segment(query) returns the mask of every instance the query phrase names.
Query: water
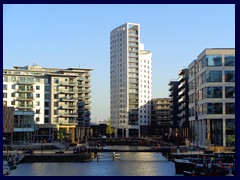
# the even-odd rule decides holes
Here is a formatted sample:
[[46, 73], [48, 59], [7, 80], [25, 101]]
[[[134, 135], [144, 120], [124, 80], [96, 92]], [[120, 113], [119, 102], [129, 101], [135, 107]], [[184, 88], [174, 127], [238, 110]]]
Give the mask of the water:
[[[11, 172], [10, 176], [175, 176], [175, 167], [173, 162], [169, 161], [163, 157], [161, 153], [144, 152], [123, 152], [119, 153], [121, 158], [113, 161], [111, 152], [101, 153], [101, 158], [98, 163], [96, 158], [90, 162], [73, 162], [51, 163], [23, 163], [18, 165], [17, 169]], [[129, 147], [121, 147], [123, 149], [129, 149]], [[131, 149], [138, 147], [130, 147]], [[144, 148], [143, 146], [139, 149]], [[119, 147], [114, 147], [118, 149]]]

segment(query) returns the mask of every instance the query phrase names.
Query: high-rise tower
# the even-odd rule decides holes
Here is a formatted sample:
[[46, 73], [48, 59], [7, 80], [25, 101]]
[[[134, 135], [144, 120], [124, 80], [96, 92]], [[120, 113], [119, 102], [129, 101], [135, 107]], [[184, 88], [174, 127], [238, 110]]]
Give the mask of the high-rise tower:
[[144, 50], [144, 45], [140, 43], [140, 25], [135, 23], [126, 23], [112, 30], [110, 36], [110, 77], [111, 81], [110, 85], [111, 93], [111, 118], [112, 124], [115, 128], [115, 136], [123, 137], [147, 135], [147, 129], [151, 122], [151, 110], [152, 68], [152, 52]]

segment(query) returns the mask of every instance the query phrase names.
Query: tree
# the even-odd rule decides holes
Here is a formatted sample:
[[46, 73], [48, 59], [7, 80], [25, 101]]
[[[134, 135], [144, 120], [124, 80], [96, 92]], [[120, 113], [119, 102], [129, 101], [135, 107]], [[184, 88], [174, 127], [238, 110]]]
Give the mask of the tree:
[[108, 124], [106, 130], [106, 135], [107, 133], [110, 137], [110, 139], [113, 132], [114, 132], [114, 128], [112, 127], [112, 123], [110, 119], [108, 119]]
[[[69, 135], [70, 134], [66, 133], [66, 129], [62, 128], [59, 128], [58, 132], [57, 133], [57, 138], [59, 142], [60, 145], [63, 141], [64, 140], [65, 141], [69, 139]], [[60, 147], [60, 152], [61, 150], [61, 145]]]

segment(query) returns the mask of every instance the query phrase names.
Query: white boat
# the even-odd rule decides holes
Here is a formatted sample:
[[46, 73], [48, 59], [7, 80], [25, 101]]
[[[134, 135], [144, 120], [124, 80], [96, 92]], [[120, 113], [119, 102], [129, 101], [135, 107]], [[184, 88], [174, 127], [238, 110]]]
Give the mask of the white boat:
[[7, 175], [10, 174], [11, 171], [7, 161], [3, 161], [3, 175]]

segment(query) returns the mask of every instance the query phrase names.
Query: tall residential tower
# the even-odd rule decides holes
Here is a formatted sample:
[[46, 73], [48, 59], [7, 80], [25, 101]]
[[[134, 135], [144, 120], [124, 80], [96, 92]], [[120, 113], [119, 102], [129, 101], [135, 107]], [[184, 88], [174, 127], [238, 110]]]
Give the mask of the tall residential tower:
[[144, 45], [140, 43], [140, 25], [135, 23], [126, 23], [112, 30], [110, 36], [110, 75], [111, 83], [110, 81], [111, 97], [111, 118], [112, 124], [115, 128], [115, 135], [121, 137], [138, 136], [147, 135], [149, 125], [151, 124], [151, 116], [152, 76], [152, 52], [144, 50]]

